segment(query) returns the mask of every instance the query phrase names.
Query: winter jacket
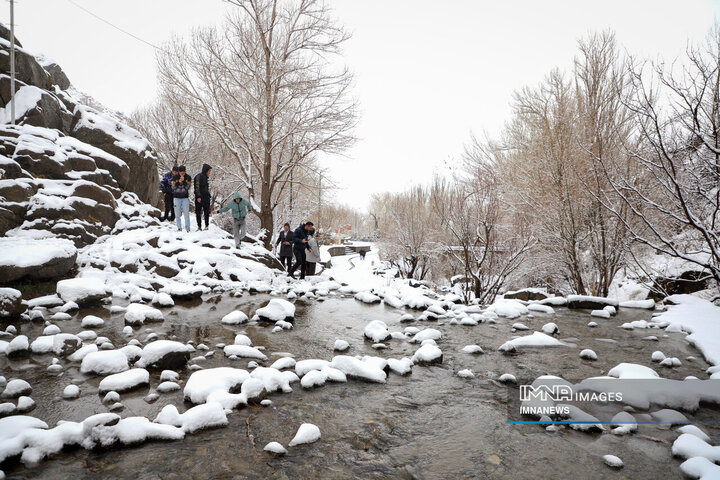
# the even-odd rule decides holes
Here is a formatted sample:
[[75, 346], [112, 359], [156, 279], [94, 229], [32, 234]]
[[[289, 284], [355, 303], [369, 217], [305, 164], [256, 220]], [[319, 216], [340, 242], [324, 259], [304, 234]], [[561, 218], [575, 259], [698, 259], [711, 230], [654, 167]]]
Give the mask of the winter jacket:
[[309, 249], [313, 251], [306, 253], [306, 261], [310, 263], [321, 263], [320, 254], [318, 243], [314, 236], [309, 236], [307, 244]]
[[308, 236], [303, 223], [294, 231], [293, 238], [293, 245], [294, 249], [300, 250], [309, 248], [307, 244], [302, 242], [302, 240], [307, 240]]
[[161, 190], [164, 194], [169, 195], [167, 194], [172, 195], [172, 182], [173, 176], [172, 172], [168, 172], [163, 176], [161, 181], [160, 184]]
[[[231, 210], [233, 218], [239, 220], [245, 218], [248, 212], [253, 210], [252, 205], [249, 201], [245, 199], [237, 192], [235, 192], [232, 200], [217, 212], [220, 213]], [[236, 202], [235, 199], [240, 199], [240, 202]]]
[[194, 177], [194, 193], [196, 202], [199, 197], [202, 202], [206, 203], [210, 201], [209, 179], [207, 173], [211, 168], [211, 166], [207, 164], [203, 164], [202, 171]]
[[[289, 229], [286, 233], [283, 229], [280, 233], [276, 242], [276, 248], [279, 244], [280, 246], [279, 256], [283, 257], [291, 257], [293, 248], [293, 231]], [[289, 242], [288, 245], [283, 244], [283, 242]]]
[[173, 177], [171, 184], [171, 188], [172, 194], [174, 198], [189, 198], [189, 193], [191, 186], [191, 180], [187, 173], [184, 177], [184, 181], [180, 181], [180, 175], [178, 174]]

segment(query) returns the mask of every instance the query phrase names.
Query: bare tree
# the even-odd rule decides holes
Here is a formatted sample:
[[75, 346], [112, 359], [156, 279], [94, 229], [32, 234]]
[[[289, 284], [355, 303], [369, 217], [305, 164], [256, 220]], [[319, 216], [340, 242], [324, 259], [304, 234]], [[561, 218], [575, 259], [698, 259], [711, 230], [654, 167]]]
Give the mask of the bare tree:
[[[639, 168], [637, 173], [628, 174], [605, 162], [600, 164], [621, 203], [632, 212], [635, 223], [624, 221], [625, 226], [632, 232], [634, 240], [663, 254], [682, 259], [705, 269], [716, 282], [720, 282], [720, 147], [720, 27], [716, 23], [703, 46], [689, 46], [686, 52], [687, 60], [681, 69], [661, 63], [633, 65], [631, 75], [634, 94], [626, 105], [636, 115], [641, 143], [628, 149]], [[606, 207], [619, 217], [623, 217], [607, 198]]]
[[221, 27], [194, 30], [189, 41], [174, 39], [158, 57], [160, 82], [164, 93], [175, 99], [186, 117], [194, 120], [199, 128], [216, 136], [234, 161], [234, 166], [222, 168], [224, 174], [244, 186], [251, 198], [259, 197], [259, 216], [262, 228], [268, 231], [274, 230], [274, 213], [279, 197], [288, 186], [288, 176], [300, 166], [308, 166], [319, 153], [340, 153], [355, 141], [351, 134], [356, 122], [356, 103], [350, 96], [352, 76], [346, 68], [338, 68], [334, 62], [348, 34], [331, 19], [328, 7], [321, 0], [227, 0], [238, 9], [228, 16]]
[[452, 181], [437, 179], [433, 183], [431, 196], [434, 213], [442, 232], [439, 242], [445, 254], [472, 283], [472, 288], [463, 289], [465, 303], [473, 299], [481, 303], [492, 303], [510, 275], [519, 267], [524, 255], [535, 245], [535, 239], [520, 229], [507, 205], [503, 205], [500, 179], [487, 147], [473, 138], [465, 153], [465, 175]]

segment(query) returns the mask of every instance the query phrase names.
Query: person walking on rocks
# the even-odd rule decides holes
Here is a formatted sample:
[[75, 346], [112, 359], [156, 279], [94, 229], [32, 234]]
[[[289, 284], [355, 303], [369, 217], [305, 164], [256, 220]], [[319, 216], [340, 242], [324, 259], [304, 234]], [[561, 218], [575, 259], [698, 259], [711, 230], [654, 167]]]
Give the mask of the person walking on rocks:
[[293, 233], [290, 229], [289, 223], [285, 223], [281, 232], [280, 232], [275, 245], [276, 249], [280, 244], [279, 255], [281, 264], [289, 271], [292, 265], [293, 245]]
[[178, 174], [174, 176], [171, 185], [171, 189], [173, 197], [175, 213], [178, 231], [182, 231], [182, 222], [181, 215], [184, 215], [186, 232], [190, 232], [189, 199], [189, 194], [192, 183], [190, 177], [186, 173], [186, 167], [182, 165], [178, 167]]
[[300, 268], [300, 279], [304, 279], [306, 272], [306, 252], [309, 248], [307, 240], [309, 232], [315, 224], [309, 221], [301, 225], [293, 232], [293, 249], [296, 260], [296, 262], [289, 271], [288, 274], [292, 278], [294, 271]]
[[209, 185], [209, 178], [212, 167], [207, 164], [203, 164], [202, 171], [194, 177], [195, 210], [198, 230], [202, 230], [202, 219], [204, 214], [205, 224], [205, 229], [209, 229], [209, 223], [210, 205], [211, 199]]
[[163, 177], [160, 184], [162, 193], [164, 194], [164, 201], [165, 209], [164, 214], [161, 218], [162, 221], [168, 220], [173, 222], [175, 219], [174, 202], [172, 190], [172, 181], [174, 176], [178, 174], [178, 167], [174, 165], [171, 171], [166, 173]]
[[315, 229], [311, 229], [308, 233], [307, 246], [308, 244], [308, 252], [306, 255], [306, 275], [310, 276], [315, 275], [316, 271], [316, 265], [321, 262], [320, 252]]
[[233, 218], [233, 231], [236, 248], [241, 248], [241, 242], [244, 238], [246, 234], [246, 218], [248, 211], [253, 211], [252, 204], [241, 196], [239, 192], [234, 192], [232, 200], [218, 211], [214, 211], [211, 213], [222, 213], [231, 209]]
[[361, 260], [365, 260], [366, 252], [366, 250], [362, 249], [360, 249], [359, 253]]

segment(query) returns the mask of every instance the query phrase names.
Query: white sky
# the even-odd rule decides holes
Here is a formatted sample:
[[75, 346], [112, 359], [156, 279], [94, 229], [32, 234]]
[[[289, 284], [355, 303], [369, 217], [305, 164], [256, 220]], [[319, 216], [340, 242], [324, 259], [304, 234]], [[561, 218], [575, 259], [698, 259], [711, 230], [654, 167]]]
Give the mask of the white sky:
[[[525, 85], [535, 85], [552, 67], [568, 68], [575, 54], [577, 39], [590, 31], [613, 28], [621, 45], [631, 53], [652, 57], [677, 58], [689, 40], [701, 40], [720, 13], [720, 0], [492, 1], [470, 0], [329, 0], [337, 17], [354, 35], [345, 48], [345, 59], [356, 74], [356, 94], [361, 104], [361, 122], [357, 131], [360, 140], [345, 158], [329, 159], [326, 164], [341, 187], [336, 200], [363, 209], [371, 193], [403, 189], [412, 183], [428, 181], [443, 162], [458, 157], [471, 133], [495, 135], [508, 118], [511, 92]], [[66, 0], [19, 0], [16, 9], [16, 34], [26, 49], [52, 57], [62, 66], [74, 85], [108, 106], [127, 113], [152, 100], [156, 92], [154, 50], [85, 13]], [[228, 5], [218, 0], [74, 0], [96, 14], [156, 45], [164, 43], [173, 32], [183, 33], [195, 25], [218, 23]], [[8, 23], [8, 3], [4, 3], [0, 21]]]

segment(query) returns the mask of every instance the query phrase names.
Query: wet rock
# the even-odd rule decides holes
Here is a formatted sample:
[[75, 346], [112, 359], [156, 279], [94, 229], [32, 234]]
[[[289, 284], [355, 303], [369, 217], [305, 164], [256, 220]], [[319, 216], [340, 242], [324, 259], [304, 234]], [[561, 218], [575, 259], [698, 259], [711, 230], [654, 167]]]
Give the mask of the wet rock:
[[6, 348], [5, 352], [8, 358], [16, 358], [29, 356], [30, 352], [30, 348], [29, 344], [28, 337], [24, 335], [19, 335], [9, 342]]
[[569, 295], [567, 298], [567, 307], [571, 309], [580, 309], [601, 310], [608, 306], [612, 306], [617, 308], [619, 304], [617, 300], [608, 298], [577, 295]]
[[18, 290], [10, 288], [0, 288], [0, 317], [16, 317], [23, 313], [27, 310], [27, 305], [23, 302], [22, 293]]
[[148, 344], [144, 347], [140, 358], [136, 363], [137, 367], [154, 369], [159, 370], [177, 370], [185, 367], [190, 357], [190, 349], [184, 344], [169, 340], [158, 340]]
[[511, 291], [504, 294], [503, 298], [508, 299], [513, 299], [525, 301], [535, 300], [536, 301], [545, 300], [549, 296], [545, 293], [540, 290], [530, 288], [532, 289], [523, 289], [515, 291]]
[[74, 302], [81, 306], [85, 306], [99, 304], [102, 299], [111, 295], [110, 291], [106, 289], [105, 285], [92, 278], [74, 278], [61, 281], [57, 283], [57, 293], [60, 298], [66, 302]]
[[[77, 254], [77, 249], [70, 241], [58, 239], [50, 239], [40, 240], [24, 239], [20, 242], [14, 238], [0, 238], [0, 278], [7, 282], [23, 279], [34, 280], [45, 280], [66, 276], [75, 265]], [[21, 251], [34, 251], [40, 254], [31, 256], [24, 255]], [[18, 262], [18, 258], [22, 258], [22, 263]]]
[[5, 389], [2, 393], [2, 398], [17, 398], [23, 396], [28, 396], [32, 393], [32, 388], [28, 382], [24, 380], [20, 379], [13, 379], [8, 382]]

